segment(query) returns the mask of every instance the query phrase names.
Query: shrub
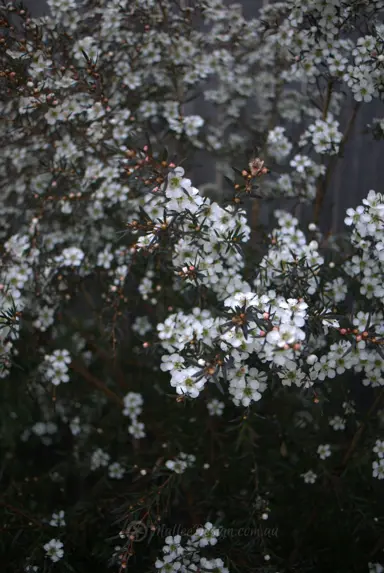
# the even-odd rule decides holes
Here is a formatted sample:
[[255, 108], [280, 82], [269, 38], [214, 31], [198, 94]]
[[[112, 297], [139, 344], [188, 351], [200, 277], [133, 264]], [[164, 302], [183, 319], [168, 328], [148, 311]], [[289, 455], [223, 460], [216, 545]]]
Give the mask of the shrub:
[[[384, 198], [369, 188], [361, 205], [347, 210], [343, 235], [325, 233], [320, 223], [326, 193], [332, 193], [332, 173], [342, 157], [360, 108], [384, 97], [384, 31], [381, 1], [277, 2], [263, 7], [257, 19], [245, 19], [238, 4], [225, 7], [217, 0], [119, 0], [99, 1], [50, 0], [51, 16], [34, 20], [22, 5], [2, 5], [2, 188], [1, 347], [2, 547], [6, 571], [96, 571], [134, 569], [141, 571], [271, 571], [380, 571], [383, 536], [381, 482], [384, 477], [383, 334]], [[254, 224], [259, 203], [287, 199], [293, 208], [276, 210], [273, 229]], [[221, 177], [196, 189], [192, 182], [201, 158], [216, 165]], [[376, 140], [384, 136], [383, 120], [375, 119], [367, 129]], [[314, 209], [310, 223], [298, 220], [296, 205]]]

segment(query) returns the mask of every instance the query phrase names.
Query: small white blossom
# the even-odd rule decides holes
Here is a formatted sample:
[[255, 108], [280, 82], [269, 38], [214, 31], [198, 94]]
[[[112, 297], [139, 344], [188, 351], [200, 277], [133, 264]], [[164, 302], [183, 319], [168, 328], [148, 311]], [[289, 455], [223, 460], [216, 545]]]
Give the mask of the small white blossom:
[[312, 470], [308, 470], [308, 471], [300, 475], [303, 477], [305, 483], [314, 484], [317, 478], [316, 472], [315, 474]]
[[373, 448], [373, 452], [377, 454], [379, 458], [384, 458], [384, 439], [383, 441], [379, 440], [376, 440], [375, 446]]
[[373, 462], [372, 465], [372, 476], [380, 480], [384, 479], [384, 458], [379, 458], [378, 460]]
[[322, 445], [319, 445], [317, 449], [317, 452], [320, 458], [320, 459], [324, 460], [330, 456], [331, 454], [331, 450], [330, 445], [326, 444]]
[[124, 475], [125, 471], [123, 467], [117, 462], [113, 462], [115, 463], [110, 464], [108, 468], [108, 474], [111, 479], [122, 479]]
[[345, 428], [345, 419], [344, 419], [339, 416], [334, 416], [334, 417], [330, 419], [329, 423], [330, 425], [335, 431], [340, 430], [344, 430]]
[[51, 539], [50, 541], [43, 546], [47, 556], [54, 562], [56, 562], [60, 560], [63, 556], [64, 555], [63, 544], [60, 540], [56, 539]]
[[62, 509], [57, 513], [53, 513], [50, 521], [49, 524], [54, 527], [63, 527], [66, 525], [65, 518], [65, 513]]

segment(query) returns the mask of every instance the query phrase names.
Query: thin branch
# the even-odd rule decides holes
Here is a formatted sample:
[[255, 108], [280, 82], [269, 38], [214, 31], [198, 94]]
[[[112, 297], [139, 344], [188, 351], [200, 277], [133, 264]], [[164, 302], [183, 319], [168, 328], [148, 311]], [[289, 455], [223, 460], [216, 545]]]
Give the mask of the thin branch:
[[111, 390], [101, 381], [93, 375], [84, 367], [76, 361], [72, 361], [70, 366], [73, 370], [79, 374], [86, 380], [101, 391], [120, 406], [124, 406], [123, 400], [116, 394]]
[[11, 511], [11, 512], [19, 515], [23, 517], [29, 521], [31, 523], [39, 527], [43, 526], [41, 522], [38, 521], [34, 518], [23, 511], [1, 500], [0, 501], [0, 505]]
[[325, 121], [327, 117], [331, 100], [333, 85], [333, 84], [332, 80], [329, 80], [327, 86], [327, 90], [326, 94], [323, 108], [322, 119]]
[[367, 414], [367, 418], [365, 422], [361, 424], [357, 431], [355, 433], [352, 439], [348, 449], [342, 461], [341, 467], [344, 473], [349, 460], [353, 453], [361, 437], [369, 419], [371, 415], [375, 412], [384, 396], [384, 389], [382, 389], [371, 406]]
[[313, 221], [318, 224], [322, 207], [327, 189], [335, 168], [340, 157], [341, 157], [354, 125], [360, 105], [360, 103], [356, 103], [354, 107], [346, 128], [344, 135], [341, 141], [338, 154], [330, 161], [325, 174], [323, 178], [320, 178], [317, 188], [316, 195]]
[[[367, 414], [367, 421], [361, 425], [353, 437], [349, 447], [342, 461], [340, 477], [344, 474], [349, 461], [359, 441], [366, 426], [368, 420], [378, 407], [384, 395], [384, 390], [383, 388], [371, 406]], [[304, 531], [306, 532], [315, 521], [317, 517], [322, 501], [320, 498], [319, 501], [313, 509], [305, 526]], [[295, 546], [292, 551], [289, 558], [289, 565], [293, 566], [298, 554], [304, 540], [302, 539], [296, 541]], [[380, 547], [383, 540], [382, 537], [377, 544], [377, 547]], [[375, 548], [372, 552], [373, 555], [378, 549]]]

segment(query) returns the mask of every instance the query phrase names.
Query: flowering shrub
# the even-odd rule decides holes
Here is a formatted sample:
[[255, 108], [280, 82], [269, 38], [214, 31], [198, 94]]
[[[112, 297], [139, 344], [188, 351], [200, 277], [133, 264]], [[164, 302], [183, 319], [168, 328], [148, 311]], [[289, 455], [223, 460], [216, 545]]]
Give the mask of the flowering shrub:
[[[238, 4], [225, 7], [217, 0], [178, 1], [170, 0], [50, 0], [51, 15], [36, 20], [18, 3], [3, 3], [1, 14], [2, 171], [2, 241], [0, 279], [2, 507], [2, 547], [6, 571], [138, 570], [172, 572], [384, 571], [381, 482], [384, 478], [383, 396], [384, 354], [384, 196], [367, 188], [361, 205], [347, 209], [343, 236], [327, 235], [319, 224], [325, 196], [361, 106], [384, 97], [383, 1], [276, 2], [264, 7], [256, 19], [245, 19]], [[278, 196], [314, 208], [310, 225], [300, 221], [294, 210], [275, 209], [274, 223], [257, 246], [248, 207]], [[216, 164], [223, 177], [198, 189], [192, 182], [200, 156]], [[369, 128], [376, 139], [383, 137], [383, 120], [376, 117]], [[347, 122], [342, 118], [347, 94], [353, 102]], [[215, 200], [204, 192], [213, 185]]]

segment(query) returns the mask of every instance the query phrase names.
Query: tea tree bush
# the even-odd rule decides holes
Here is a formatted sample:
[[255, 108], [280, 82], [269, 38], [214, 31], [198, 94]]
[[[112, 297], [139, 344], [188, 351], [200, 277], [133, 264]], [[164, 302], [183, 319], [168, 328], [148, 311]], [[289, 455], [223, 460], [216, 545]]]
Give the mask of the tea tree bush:
[[[1, 10], [1, 186], [2, 242], [0, 271], [2, 554], [4, 571], [114, 571], [204, 572], [383, 571], [384, 375], [384, 198], [380, 189], [366, 189], [360, 205], [346, 209], [345, 232], [338, 236], [324, 232], [320, 222], [326, 194], [332, 194], [332, 176], [343, 155], [361, 107], [384, 98], [384, 48], [383, 1], [276, 2], [263, 7], [256, 19], [246, 19], [239, 5], [226, 6], [217, 0], [49, 1], [50, 16], [34, 20], [20, 3], [3, 3]], [[291, 209], [275, 209], [273, 227], [254, 226], [259, 203], [273, 198], [290, 199]], [[222, 177], [195, 188], [193, 178], [201, 159], [215, 163]], [[384, 137], [383, 119], [375, 117], [366, 129], [375, 140]], [[297, 215], [299, 203], [312, 211], [310, 225]], [[204, 192], [214, 187], [215, 201]]]

